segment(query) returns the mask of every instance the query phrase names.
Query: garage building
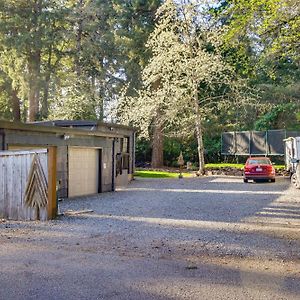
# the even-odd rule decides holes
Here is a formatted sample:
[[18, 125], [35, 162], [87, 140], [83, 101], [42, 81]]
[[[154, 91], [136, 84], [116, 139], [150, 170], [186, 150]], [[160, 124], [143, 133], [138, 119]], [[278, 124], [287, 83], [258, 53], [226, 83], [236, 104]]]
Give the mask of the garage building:
[[116, 187], [126, 185], [133, 178], [135, 159], [134, 161], [135, 150], [135, 129], [131, 127], [121, 125], [91, 121], [58, 121], [40, 122], [32, 124], [15, 123], [3, 121], [0, 121], [0, 144], [1, 150], [17, 150], [46, 148], [50, 146], [57, 146], [57, 189], [58, 197], [62, 198], [86, 195], [110, 191], [114, 191]]

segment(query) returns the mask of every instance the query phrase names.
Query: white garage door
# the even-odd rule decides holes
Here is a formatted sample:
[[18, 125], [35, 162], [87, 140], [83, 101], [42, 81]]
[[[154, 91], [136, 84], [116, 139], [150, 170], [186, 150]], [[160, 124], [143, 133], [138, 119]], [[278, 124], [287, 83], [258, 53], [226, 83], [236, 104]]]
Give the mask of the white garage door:
[[69, 173], [69, 197], [85, 195], [91, 194], [98, 193], [99, 171], [99, 150], [92, 148], [85, 148], [69, 147], [68, 159]]

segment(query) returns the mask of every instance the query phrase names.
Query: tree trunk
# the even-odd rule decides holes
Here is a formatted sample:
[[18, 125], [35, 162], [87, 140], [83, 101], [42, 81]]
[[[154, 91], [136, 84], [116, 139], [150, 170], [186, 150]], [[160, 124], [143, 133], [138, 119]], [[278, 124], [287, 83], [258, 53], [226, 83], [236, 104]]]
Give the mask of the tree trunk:
[[29, 106], [28, 121], [30, 122], [37, 121], [39, 112], [40, 90], [40, 84], [41, 78], [40, 80], [41, 57], [41, 31], [39, 22], [39, 18], [42, 12], [42, 2], [43, 1], [39, 0], [35, 2], [34, 11], [34, 17], [32, 23], [32, 28], [35, 32], [36, 46], [28, 56], [29, 85], [28, 98], [29, 102]]
[[[196, 119], [195, 123], [196, 131], [196, 136], [198, 147], [197, 146], [198, 151], [199, 165], [199, 173], [204, 176], [205, 170], [204, 152], [203, 135], [201, 120], [201, 115], [198, 102], [198, 98], [199, 97], [195, 96], [195, 101], [194, 106], [195, 104]], [[196, 90], [196, 94], [198, 93]]]
[[42, 102], [41, 113], [41, 117], [42, 119], [46, 119], [48, 117], [49, 111], [48, 99], [49, 97], [49, 85], [51, 77], [51, 73], [49, 72], [48, 71], [45, 77], [44, 88]]
[[[163, 167], [163, 144], [164, 140], [163, 129], [161, 122], [160, 112], [158, 108], [154, 121], [154, 127], [152, 141], [152, 153], [151, 164], [152, 168], [159, 168]], [[161, 79], [159, 77], [159, 79], [155, 81], [152, 85], [152, 90], [157, 90], [159, 87], [161, 83]]]
[[102, 123], [104, 120], [104, 98], [105, 92], [103, 86], [104, 85], [99, 85], [99, 91], [97, 97], [99, 97], [99, 119]]
[[29, 111], [28, 120], [29, 122], [33, 122], [37, 120], [38, 118], [39, 108], [40, 86], [39, 81], [40, 83], [40, 51], [37, 51], [29, 57], [28, 67], [29, 71], [29, 93], [28, 97], [29, 101]]
[[19, 97], [18, 96], [17, 91], [14, 89], [13, 88], [11, 94], [12, 104], [13, 120], [16, 121], [20, 121], [21, 119], [20, 101]]
[[48, 117], [49, 109], [48, 101], [49, 93], [49, 86], [51, 77], [52, 67], [52, 47], [53, 47], [52, 43], [51, 43], [48, 50], [48, 54], [47, 67], [45, 77], [45, 81], [43, 87], [43, 95], [41, 111], [41, 116], [44, 120], [45, 119]]
[[101, 97], [99, 101], [99, 119], [102, 123], [104, 120], [104, 101], [103, 96], [102, 98], [100, 94], [99, 96]]
[[97, 117], [102, 123], [104, 119], [104, 104], [102, 90], [100, 86], [99, 85], [99, 81], [96, 75], [92, 75], [91, 80], [92, 87], [94, 100], [96, 105], [97, 105]]
[[75, 69], [77, 76], [80, 76], [81, 75], [81, 71], [80, 58], [82, 47], [82, 42], [83, 24], [83, 0], [79, 0], [78, 4], [78, 8], [79, 14], [77, 25], [76, 40], [76, 45], [75, 64]]
[[162, 127], [160, 123], [160, 120], [157, 118], [155, 121], [153, 134], [152, 143], [152, 157], [151, 164], [152, 168], [159, 168], [163, 167], [163, 145], [164, 137]]

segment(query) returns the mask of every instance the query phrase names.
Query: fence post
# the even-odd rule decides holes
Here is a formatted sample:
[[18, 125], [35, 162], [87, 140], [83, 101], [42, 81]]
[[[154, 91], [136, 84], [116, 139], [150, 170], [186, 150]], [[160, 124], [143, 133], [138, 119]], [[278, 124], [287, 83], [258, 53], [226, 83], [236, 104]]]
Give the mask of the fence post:
[[53, 219], [56, 217], [57, 213], [57, 209], [56, 186], [56, 170], [57, 152], [57, 148], [53, 146], [49, 146], [51, 147], [48, 147], [48, 210], [47, 208], [48, 216], [48, 220]]

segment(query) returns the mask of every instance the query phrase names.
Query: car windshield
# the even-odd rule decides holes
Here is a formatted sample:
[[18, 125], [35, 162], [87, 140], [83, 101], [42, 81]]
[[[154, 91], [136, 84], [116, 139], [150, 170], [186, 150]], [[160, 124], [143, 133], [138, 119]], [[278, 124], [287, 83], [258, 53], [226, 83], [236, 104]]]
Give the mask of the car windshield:
[[248, 162], [248, 164], [254, 165], [259, 164], [263, 164], [270, 165], [271, 163], [269, 159], [249, 159]]

